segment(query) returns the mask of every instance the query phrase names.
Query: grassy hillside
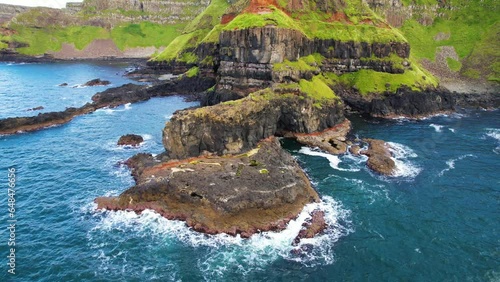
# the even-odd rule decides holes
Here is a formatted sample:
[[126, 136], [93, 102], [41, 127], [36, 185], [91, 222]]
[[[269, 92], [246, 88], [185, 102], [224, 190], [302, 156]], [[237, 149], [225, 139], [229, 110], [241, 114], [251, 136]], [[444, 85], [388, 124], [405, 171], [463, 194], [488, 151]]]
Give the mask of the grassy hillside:
[[500, 53], [498, 46], [500, 39], [499, 27], [500, 23], [500, 3], [495, 0], [475, 0], [471, 1], [459, 0], [452, 0], [447, 2], [453, 9], [441, 8], [439, 11], [442, 15], [434, 20], [431, 26], [425, 26], [417, 22], [418, 15], [414, 15], [413, 19], [407, 20], [400, 29], [412, 47], [412, 55], [419, 59], [428, 59], [434, 61], [438, 48], [444, 46], [453, 46], [461, 61], [448, 60], [450, 68], [472, 78], [480, 78], [498, 81], [500, 72], [498, 60]]
[[126, 24], [109, 29], [93, 26], [46, 27], [42, 28], [28, 27], [16, 24], [11, 26], [17, 33], [11, 36], [3, 36], [0, 41], [14, 41], [27, 44], [30, 46], [17, 49], [20, 53], [28, 55], [38, 55], [43, 54], [49, 51], [58, 51], [62, 48], [62, 43], [73, 43], [77, 49], [82, 50], [95, 39], [112, 39], [120, 50], [125, 50], [126, 48], [156, 46], [154, 47], [168, 46], [180, 33], [185, 24], [169, 25], [163, 25], [147, 22], [143, 22], [138, 24]]
[[[183, 60], [182, 52], [186, 52], [204, 42], [217, 42], [221, 31], [228, 30], [245, 29], [270, 25], [285, 28], [299, 30], [309, 38], [336, 39], [341, 41], [374, 42], [405, 42], [404, 38], [399, 31], [388, 26], [383, 20], [360, 1], [329, 1], [333, 3], [342, 3], [343, 12], [322, 11], [317, 8], [315, 1], [308, 1], [309, 6], [298, 9], [290, 9], [288, 1], [277, 1], [277, 5], [271, 5], [257, 8], [261, 10], [256, 12], [257, 7], [252, 7], [249, 0], [239, 0], [231, 5], [225, 0], [214, 0], [206, 10], [192, 21], [185, 29], [180, 37], [173, 41], [171, 45], [153, 60], [162, 61]], [[234, 19], [225, 22], [222, 15], [235, 15]]]

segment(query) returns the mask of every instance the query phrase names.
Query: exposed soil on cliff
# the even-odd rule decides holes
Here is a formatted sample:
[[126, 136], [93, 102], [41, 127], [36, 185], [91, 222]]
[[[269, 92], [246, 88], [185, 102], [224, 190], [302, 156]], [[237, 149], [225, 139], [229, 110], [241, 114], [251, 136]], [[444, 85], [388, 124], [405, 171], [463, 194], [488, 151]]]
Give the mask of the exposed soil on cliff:
[[244, 12], [260, 14], [270, 13], [273, 11], [268, 6], [272, 5], [276, 7], [280, 7], [279, 6], [275, 0], [251, 0], [249, 5], [244, 11]]

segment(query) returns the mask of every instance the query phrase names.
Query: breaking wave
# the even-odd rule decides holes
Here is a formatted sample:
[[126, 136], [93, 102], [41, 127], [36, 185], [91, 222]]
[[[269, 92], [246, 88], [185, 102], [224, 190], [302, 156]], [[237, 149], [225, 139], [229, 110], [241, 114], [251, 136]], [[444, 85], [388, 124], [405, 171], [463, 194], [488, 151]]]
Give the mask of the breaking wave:
[[395, 163], [396, 167], [395, 174], [394, 172], [393, 177], [414, 178], [420, 173], [422, 169], [411, 161], [410, 159], [417, 158], [418, 156], [412, 149], [407, 146], [398, 143], [392, 142], [386, 142], [390, 146], [389, 149], [393, 157], [392, 158]]
[[312, 149], [308, 147], [303, 147], [299, 150], [299, 154], [300, 153], [311, 156], [317, 156], [326, 158], [329, 162], [330, 166], [335, 169], [341, 171], [349, 171], [353, 172], [360, 171], [360, 169], [358, 168], [342, 168], [340, 167], [340, 163], [342, 163], [342, 160], [337, 156]]
[[[350, 211], [343, 208], [341, 204], [329, 196], [325, 196], [320, 203], [307, 204], [295, 220], [290, 221], [286, 229], [279, 232], [265, 232], [253, 235], [250, 239], [244, 239], [239, 236], [234, 237], [226, 234], [208, 235], [193, 231], [183, 221], [167, 220], [154, 211], [146, 210], [139, 215], [130, 211], [106, 211], [96, 210], [96, 204], [88, 205], [82, 212], [92, 213], [92, 217], [96, 220], [95, 227], [90, 230], [88, 236], [89, 244], [100, 254], [106, 241], [106, 233], [112, 233], [116, 231], [140, 237], [151, 237], [174, 244], [178, 242], [196, 248], [201, 248], [205, 251], [198, 260], [198, 266], [209, 281], [225, 275], [227, 267], [243, 275], [252, 272], [265, 269], [265, 267], [279, 259], [297, 262], [306, 266], [325, 265], [331, 264], [335, 262], [334, 246], [340, 238], [354, 232], [350, 218]], [[310, 219], [310, 213], [318, 209], [325, 211], [325, 220], [329, 226], [324, 233], [310, 239], [302, 239], [298, 246], [292, 246], [293, 241], [301, 229], [303, 223]], [[291, 251], [298, 249], [304, 250], [298, 254]]]

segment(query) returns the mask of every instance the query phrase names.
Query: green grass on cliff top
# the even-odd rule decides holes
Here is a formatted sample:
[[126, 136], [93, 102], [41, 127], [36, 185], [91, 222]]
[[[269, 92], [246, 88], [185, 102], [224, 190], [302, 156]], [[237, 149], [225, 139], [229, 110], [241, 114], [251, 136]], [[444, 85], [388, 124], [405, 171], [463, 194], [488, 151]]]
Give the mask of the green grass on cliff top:
[[[213, 0], [207, 9], [186, 26], [182, 35], [171, 43], [163, 52], [153, 59], [157, 61], [170, 61], [180, 57], [181, 53], [193, 48], [202, 43], [213, 43], [218, 41], [220, 33], [224, 31], [262, 27], [270, 25], [282, 28], [298, 30], [310, 38], [333, 39], [342, 41], [373, 42], [404, 42], [405, 38], [396, 29], [376, 27], [370, 24], [346, 24], [338, 22], [327, 22], [331, 14], [310, 10], [292, 17], [274, 6], [270, 6], [270, 12], [262, 14], [248, 13], [241, 13], [230, 22], [224, 25], [220, 24], [220, 20], [228, 9], [235, 9], [234, 5], [243, 5], [244, 0], [230, 6], [226, 0]], [[381, 22], [380, 18], [360, 2], [354, 5], [352, 1], [348, 1], [348, 7], [347, 12], [352, 20], [356, 22], [369, 18], [375, 22]]]
[[403, 86], [406, 86], [416, 91], [437, 87], [438, 83], [437, 79], [427, 72], [415, 65], [413, 65], [411, 69], [407, 70], [402, 74], [394, 74], [382, 72], [378, 72], [373, 70], [362, 70], [352, 73], [348, 73], [338, 76], [332, 73], [325, 74], [326, 80], [330, 85], [340, 83], [356, 89], [363, 95], [366, 95], [372, 93], [384, 93], [382, 92], [394, 93]]
[[165, 50], [151, 60], [158, 61], [168, 61], [177, 60], [184, 61], [183, 54], [188, 50], [194, 48], [198, 45], [203, 42], [207, 35], [212, 34], [214, 38], [213, 42], [217, 41], [219, 37], [219, 33], [214, 31], [214, 27], [217, 26], [220, 21], [222, 16], [230, 5], [227, 0], [213, 0], [208, 7], [191, 22], [187, 24], [182, 33], [169, 44]]
[[[230, 30], [245, 29], [270, 25], [282, 28], [294, 29], [300, 31], [309, 38], [332, 39], [343, 41], [370, 42], [379, 42], [383, 43], [392, 42], [404, 42], [405, 38], [397, 30], [390, 28], [382, 28], [374, 26], [370, 24], [349, 24], [337, 22], [327, 22], [328, 14], [314, 11], [299, 15], [298, 14], [296, 19], [292, 18], [282, 11], [273, 6], [270, 6], [272, 12], [263, 14], [245, 13], [239, 15], [229, 23], [222, 28], [222, 30]], [[372, 18], [377, 21], [377, 16], [373, 13], [363, 18]], [[354, 19], [359, 16], [353, 16]]]

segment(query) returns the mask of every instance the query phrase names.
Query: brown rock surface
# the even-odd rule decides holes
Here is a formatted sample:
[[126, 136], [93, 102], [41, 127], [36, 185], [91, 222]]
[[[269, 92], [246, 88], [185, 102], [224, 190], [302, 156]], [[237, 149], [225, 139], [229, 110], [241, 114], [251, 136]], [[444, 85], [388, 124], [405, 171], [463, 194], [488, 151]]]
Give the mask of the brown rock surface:
[[383, 175], [393, 175], [395, 168], [395, 163], [391, 157], [391, 154], [385, 141], [381, 140], [373, 139], [362, 139], [369, 144], [369, 149], [361, 152], [361, 153], [369, 157], [367, 162], [367, 166], [374, 171]]
[[105, 86], [111, 84], [111, 82], [106, 80], [97, 79], [93, 79], [91, 80], [86, 82], [83, 86], [90, 86], [88, 87], [97, 86]]
[[349, 120], [345, 119], [343, 122], [338, 124], [333, 127], [320, 132], [309, 134], [302, 134], [298, 133], [294, 135], [297, 141], [298, 142], [306, 145], [312, 147], [317, 147], [326, 152], [337, 155], [346, 153], [347, 151], [346, 136], [349, 132], [351, 128], [351, 124]]
[[276, 138], [270, 138], [259, 143], [259, 147], [244, 154], [219, 157], [210, 156], [146, 165], [138, 175], [136, 186], [130, 188], [118, 197], [112, 198], [99, 198], [95, 199], [99, 209], [122, 210], [130, 209], [139, 212], [148, 209], [152, 209], [169, 219], [185, 220], [187, 225], [198, 231], [210, 234], [225, 233], [247, 237], [259, 231], [284, 229], [288, 221], [296, 217], [307, 203], [319, 201], [318, 194], [311, 186], [306, 176], [291, 155], [282, 149]]
[[144, 141], [143, 137], [139, 135], [132, 134], [129, 134], [121, 136], [117, 143], [117, 145], [121, 145], [138, 146]]
[[312, 238], [324, 231], [327, 227], [324, 216], [325, 215], [323, 211], [319, 210], [314, 210], [311, 214], [311, 219], [303, 224], [303, 227], [297, 236], [294, 240], [294, 244], [297, 245], [296, 244], [300, 243], [301, 239], [308, 238]]

